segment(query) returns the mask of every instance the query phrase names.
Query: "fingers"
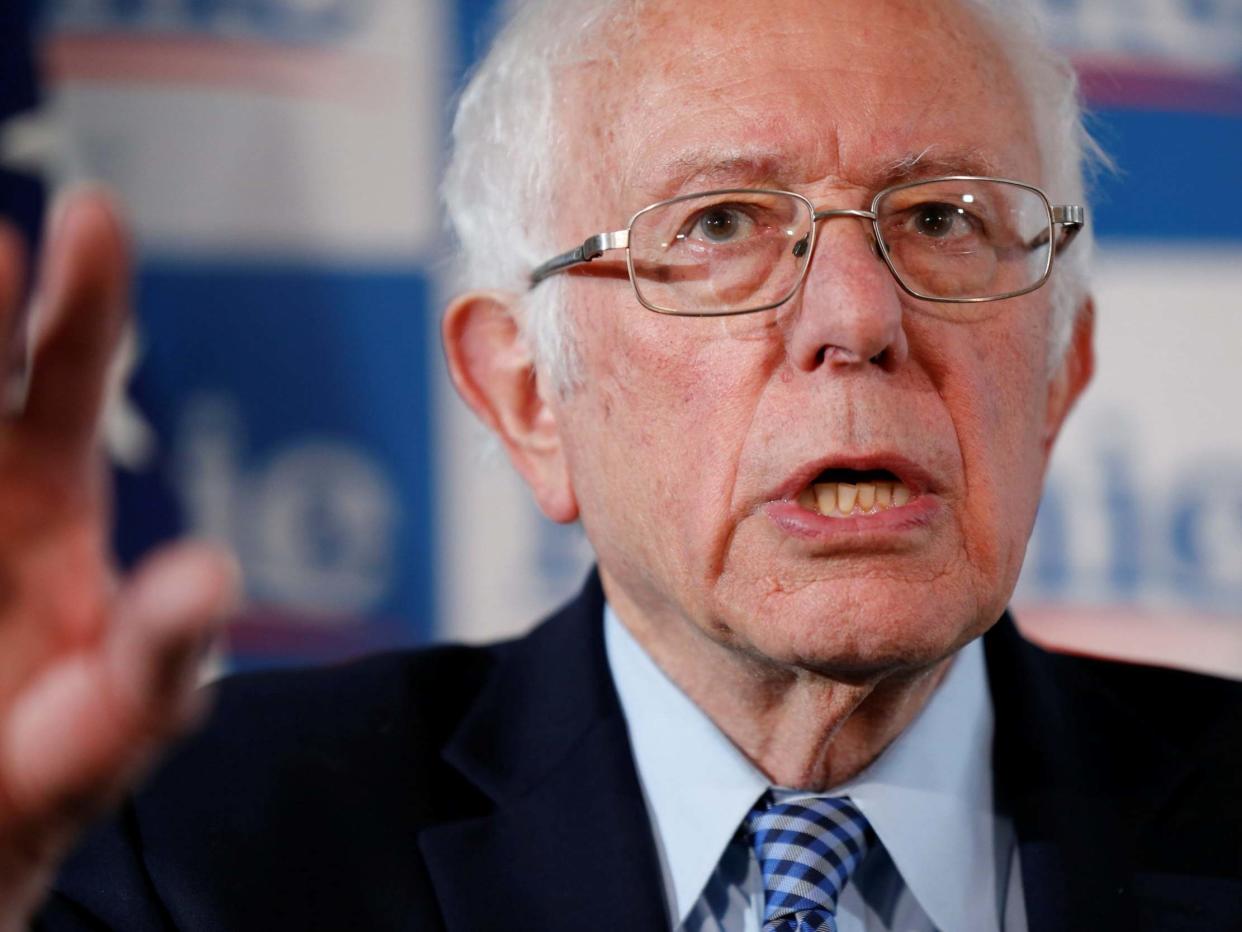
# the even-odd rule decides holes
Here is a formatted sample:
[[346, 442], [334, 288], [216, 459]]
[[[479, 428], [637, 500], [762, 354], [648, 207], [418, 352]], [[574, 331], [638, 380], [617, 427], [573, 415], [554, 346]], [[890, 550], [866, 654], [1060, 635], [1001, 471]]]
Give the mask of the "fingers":
[[5, 800], [18, 822], [42, 825], [58, 834], [106, 802], [136, 776], [162, 744], [193, 722], [201, 708], [202, 694], [195, 688], [200, 660], [218, 622], [235, 607], [239, 577], [232, 558], [204, 544], [178, 544], [148, 560], [122, 591], [112, 629], [95, 649], [74, 654], [46, 672], [19, 697], [0, 737], [0, 766]]
[[109, 366], [122, 336], [127, 318], [130, 265], [127, 242], [111, 198], [100, 189], [83, 189], [68, 195], [57, 205], [46, 241], [34, 301], [32, 374], [22, 424], [30, 439], [71, 457], [85, 453], [95, 441]]
[[208, 543], [188, 541], [171, 545], [144, 562], [122, 594], [116, 631], [108, 650], [108, 661], [120, 704], [134, 710], [136, 722], [146, 711], [148, 728], [156, 741], [192, 722], [201, 710], [202, 692], [197, 689], [202, 662], [221, 622], [235, 612], [240, 598], [240, 571], [232, 555]]

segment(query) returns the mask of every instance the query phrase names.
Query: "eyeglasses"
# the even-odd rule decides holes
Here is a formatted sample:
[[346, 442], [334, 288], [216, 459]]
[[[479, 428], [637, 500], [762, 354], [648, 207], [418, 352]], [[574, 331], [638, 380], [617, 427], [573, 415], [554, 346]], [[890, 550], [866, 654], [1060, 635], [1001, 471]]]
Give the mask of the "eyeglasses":
[[875, 194], [869, 209], [817, 209], [806, 197], [789, 191], [739, 188], [684, 195], [652, 204], [634, 214], [626, 229], [591, 236], [579, 247], [554, 258], [535, 269], [530, 278], [532, 288], [550, 276], [595, 260], [609, 251], [625, 249], [629, 277], [641, 305], [655, 312], [687, 316], [720, 316], [749, 313], [777, 307], [792, 298], [805, 279], [820, 220], [849, 216], [870, 222], [874, 249], [904, 291], [921, 300], [964, 306], [941, 311], [946, 317], [971, 317], [969, 306], [1029, 293], [1047, 282], [1054, 258], [1085, 224], [1085, 208], [1077, 205], [1052, 205], [1040, 188], [1012, 180], [972, 176], [950, 176], [894, 185]]

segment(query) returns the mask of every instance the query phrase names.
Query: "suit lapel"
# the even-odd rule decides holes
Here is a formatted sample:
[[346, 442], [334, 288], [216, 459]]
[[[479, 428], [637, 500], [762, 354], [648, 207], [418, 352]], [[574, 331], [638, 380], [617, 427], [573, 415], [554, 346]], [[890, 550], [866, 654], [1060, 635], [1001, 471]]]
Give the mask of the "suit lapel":
[[603, 593], [594, 575], [577, 600], [526, 638], [504, 649], [493, 676], [446, 749], [445, 758], [488, 797], [493, 807], [485, 815], [426, 829], [419, 838], [449, 932], [611, 930], [634, 932], [667, 928], [669, 921], [648, 817], [634, 767], [624, 719], [613, 688], [602, 638]]
[[[1199, 835], [1167, 822], [1170, 801], [1201, 767], [1203, 755], [1193, 746], [1213, 746], [1217, 739], [1204, 733], [1193, 744], [1155, 717], [1164, 693], [1161, 680], [1189, 675], [1047, 652], [1022, 639], [1007, 615], [985, 639], [996, 724], [994, 759], [998, 804], [1012, 816], [1017, 834], [1030, 932], [1058, 932], [1069, 929], [1210, 930], [1236, 926], [1219, 924], [1223, 916], [1242, 923], [1242, 883], [1181, 869], [1193, 860], [1185, 847], [1198, 843]], [[1160, 873], [1157, 857], [1167, 851], [1178, 872]], [[1149, 695], [1147, 709], [1135, 703], [1134, 696]], [[1183, 693], [1179, 683], [1168, 695]]]

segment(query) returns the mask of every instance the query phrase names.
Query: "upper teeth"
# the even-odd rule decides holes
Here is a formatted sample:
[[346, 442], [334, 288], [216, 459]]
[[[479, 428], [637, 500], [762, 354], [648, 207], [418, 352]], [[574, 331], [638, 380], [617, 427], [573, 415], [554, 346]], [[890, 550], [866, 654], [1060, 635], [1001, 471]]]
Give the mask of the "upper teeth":
[[803, 508], [831, 517], [843, 517], [860, 514], [874, 513], [907, 504], [911, 497], [911, 489], [899, 482], [875, 482], [847, 483], [830, 482], [814, 484], [799, 495], [798, 502]]

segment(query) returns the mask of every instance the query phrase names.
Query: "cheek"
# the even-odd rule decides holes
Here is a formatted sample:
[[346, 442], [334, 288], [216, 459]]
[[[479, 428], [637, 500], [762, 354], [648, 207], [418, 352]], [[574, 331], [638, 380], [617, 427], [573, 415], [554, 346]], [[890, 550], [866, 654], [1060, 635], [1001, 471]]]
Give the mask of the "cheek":
[[945, 385], [945, 397], [957, 431], [963, 462], [963, 541], [969, 561], [976, 569], [1001, 579], [1016, 580], [1038, 504], [1044, 465], [1042, 434], [1047, 385], [1043, 361], [1043, 335], [1026, 331], [1015, 336], [1011, 327], [999, 332], [971, 341], [969, 356], [955, 360]]
[[753, 417], [754, 387], [762, 382], [763, 362], [753, 358], [759, 345], [741, 346], [720, 321], [660, 317], [635, 308], [627, 321], [617, 309], [598, 308], [592, 333], [581, 347], [583, 370], [593, 374], [572, 399], [565, 424], [571, 472], [588, 533], [603, 548], [611, 537], [622, 551], [622, 541], [661, 564], [677, 563], [685, 573], [722, 531], [737, 473], [737, 459]]

